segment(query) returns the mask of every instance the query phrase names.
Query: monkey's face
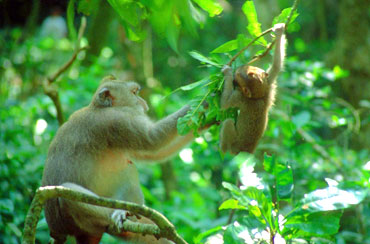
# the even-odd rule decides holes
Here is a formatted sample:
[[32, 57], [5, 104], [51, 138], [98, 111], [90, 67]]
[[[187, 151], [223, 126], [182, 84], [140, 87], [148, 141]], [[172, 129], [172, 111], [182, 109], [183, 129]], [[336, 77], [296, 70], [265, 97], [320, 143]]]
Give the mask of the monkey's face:
[[244, 65], [240, 67], [236, 70], [235, 76], [235, 80], [234, 80], [236, 84], [240, 89], [244, 96], [248, 98], [255, 98], [253, 99], [263, 98], [266, 94], [268, 90], [267, 74], [264, 70], [257, 67]]
[[141, 88], [140, 85], [135, 82], [128, 82], [116, 80], [112, 76], [107, 78], [103, 79], [102, 83], [98, 89], [94, 97], [94, 105], [101, 107], [131, 107], [138, 110], [144, 112], [148, 111], [148, 106], [145, 100], [139, 96], [139, 92]]

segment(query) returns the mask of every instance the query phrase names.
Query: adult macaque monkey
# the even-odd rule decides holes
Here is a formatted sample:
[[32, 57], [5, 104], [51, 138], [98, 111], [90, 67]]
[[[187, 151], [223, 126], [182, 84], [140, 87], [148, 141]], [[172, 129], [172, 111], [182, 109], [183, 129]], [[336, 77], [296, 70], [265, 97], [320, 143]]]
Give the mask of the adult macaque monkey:
[[[277, 24], [273, 27], [276, 37], [276, 44], [272, 66], [268, 69], [267, 73], [263, 70], [256, 67], [244, 65], [238, 68], [234, 79], [231, 66], [224, 66], [223, 71], [225, 78], [224, 89], [221, 98], [221, 108], [226, 109], [232, 107], [236, 107], [241, 109], [235, 125], [234, 120], [228, 119], [224, 121], [221, 128], [220, 141], [220, 147], [223, 152], [229, 151], [233, 154], [237, 154], [242, 151], [253, 153], [259, 140], [262, 136], [266, 128], [268, 120], [268, 112], [275, 99], [276, 87], [276, 79], [283, 66], [285, 55], [285, 45], [286, 41], [284, 33], [285, 24]], [[234, 88], [234, 82], [236, 83]]]
[[[61, 185], [84, 193], [128, 201], [144, 205], [143, 195], [140, 187], [137, 169], [133, 163], [134, 160], [160, 160], [170, 156], [187, 143], [193, 138], [192, 133], [180, 137], [177, 132], [177, 120], [186, 114], [189, 108], [186, 106], [165, 118], [155, 123], [150, 120], [146, 114], [148, 107], [146, 102], [138, 95], [140, 87], [136, 82], [121, 82], [112, 77], [108, 77], [103, 80], [89, 105], [74, 113], [70, 118], [58, 131], [50, 146], [43, 175], [42, 185]], [[131, 243], [170, 243], [167, 239], [158, 239], [151, 236], [144, 237], [140, 234], [123, 232], [122, 225], [126, 218], [126, 211], [95, 206], [79, 202], [57, 198], [46, 201], [45, 212], [51, 235], [57, 243], [63, 243], [68, 235], [74, 236], [78, 243], [98, 243], [105, 232], [122, 236]], [[139, 222], [150, 223], [149, 219], [141, 218]]]

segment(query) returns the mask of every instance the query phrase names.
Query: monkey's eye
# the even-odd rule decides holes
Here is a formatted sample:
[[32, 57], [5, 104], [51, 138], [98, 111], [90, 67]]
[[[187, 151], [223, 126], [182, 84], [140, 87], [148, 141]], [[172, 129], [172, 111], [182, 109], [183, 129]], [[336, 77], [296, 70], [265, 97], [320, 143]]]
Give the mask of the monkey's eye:
[[138, 95], [141, 88], [140, 87], [136, 87], [138, 88], [133, 89], [132, 92], [134, 95]]

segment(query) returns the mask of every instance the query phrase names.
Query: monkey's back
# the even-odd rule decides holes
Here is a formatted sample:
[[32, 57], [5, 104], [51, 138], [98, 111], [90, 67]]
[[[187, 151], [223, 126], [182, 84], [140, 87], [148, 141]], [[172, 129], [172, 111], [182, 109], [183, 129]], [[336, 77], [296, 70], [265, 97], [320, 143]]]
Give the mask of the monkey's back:
[[[94, 147], [98, 153], [100, 147], [94, 143], [94, 128], [96, 125], [86, 122], [92, 120], [86, 118], [87, 114], [86, 112], [87, 108], [83, 108], [72, 115], [70, 119], [59, 128], [50, 146], [44, 169], [42, 181], [42, 186], [55, 185], [60, 185], [67, 182], [75, 183], [89, 189], [88, 183], [87, 183], [93, 169], [89, 163], [95, 156], [90, 153]], [[73, 220], [62, 211], [58, 197], [47, 201], [45, 205], [45, 215], [52, 235], [63, 235], [67, 234], [71, 235], [81, 233], [81, 230], [74, 224]]]
[[245, 152], [253, 153], [256, 147], [266, 128], [268, 119], [268, 104], [266, 99], [249, 99], [245, 98], [244, 105], [240, 107], [240, 111], [236, 125], [236, 129], [238, 132], [238, 138], [236, 138], [235, 145], [238, 145], [240, 151], [247, 151]]

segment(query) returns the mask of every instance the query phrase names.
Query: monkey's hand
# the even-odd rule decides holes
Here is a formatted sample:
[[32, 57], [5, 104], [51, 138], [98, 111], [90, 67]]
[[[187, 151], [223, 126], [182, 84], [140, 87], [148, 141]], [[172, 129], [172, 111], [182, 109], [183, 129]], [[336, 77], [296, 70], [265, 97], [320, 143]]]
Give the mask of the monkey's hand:
[[129, 215], [127, 211], [123, 210], [115, 210], [112, 214], [111, 216], [112, 222], [107, 228], [107, 231], [108, 233], [117, 235], [121, 233], [123, 230], [123, 224]]
[[232, 68], [228, 65], [224, 65], [221, 71], [222, 71], [225, 76], [232, 76]]
[[283, 23], [277, 23], [279, 24], [275, 24], [273, 28], [272, 27], [272, 31], [278, 36], [280, 36], [284, 33], [285, 29], [285, 24]]

